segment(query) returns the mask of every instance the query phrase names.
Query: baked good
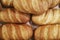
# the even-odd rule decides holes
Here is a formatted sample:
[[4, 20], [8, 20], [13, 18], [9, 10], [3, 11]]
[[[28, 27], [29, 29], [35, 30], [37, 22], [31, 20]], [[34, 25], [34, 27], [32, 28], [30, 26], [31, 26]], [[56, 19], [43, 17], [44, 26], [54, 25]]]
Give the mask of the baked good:
[[35, 15], [40, 14], [42, 14], [48, 10], [49, 8], [53, 8], [54, 7], [58, 4], [59, 4], [59, 2], [60, 0], [2, 0], [2, 3], [3, 5], [12, 6], [10, 5], [15, 6], [13, 7], [19, 11], [26, 13], [30, 14], [28, 13], [33, 14], [37, 14]]
[[1, 11], [0, 14], [0, 22], [4, 22], [8, 23], [6, 22], [13, 23], [25, 23], [29, 21], [30, 19], [30, 15], [26, 14], [25, 14], [14, 9], [5, 9]]
[[56, 24], [55, 25], [51, 25], [39, 26], [35, 31], [35, 35], [34, 33], [35, 40], [60, 40], [60, 24]]
[[0, 39], [9, 40], [27, 40], [31, 38], [33, 33], [32, 31], [32, 27], [26, 24], [7, 24], [3, 25], [0, 29]]
[[53, 24], [59, 24], [60, 22], [60, 9], [51, 9], [41, 15], [38, 16], [34, 15], [32, 17], [32, 21], [36, 24], [40, 25]]

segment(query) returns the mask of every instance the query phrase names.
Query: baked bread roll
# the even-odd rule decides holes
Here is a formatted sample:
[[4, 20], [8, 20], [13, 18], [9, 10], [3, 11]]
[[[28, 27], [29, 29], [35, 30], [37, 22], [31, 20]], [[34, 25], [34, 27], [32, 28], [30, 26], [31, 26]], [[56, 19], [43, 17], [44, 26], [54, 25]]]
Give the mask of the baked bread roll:
[[29, 21], [30, 20], [30, 16], [28, 14], [24, 14], [20, 12], [16, 11], [18, 10], [10, 9], [6, 9], [0, 12], [0, 22], [4, 22], [8, 23], [6, 22], [13, 23], [25, 23]]
[[60, 9], [51, 9], [49, 10], [43, 14], [38, 16], [33, 15], [32, 17], [32, 21], [36, 24], [41, 25], [51, 24], [55, 24], [60, 23]]
[[3, 25], [0, 29], [0, 39], [9, 40], [27, 40], [31, 38], [33, 33], [32, 30], [31, 26], [24, 24], [18, 25], [20, 24], [7, 24]]
[[25, 13], [36, 14], [42, 14], [50, 8], [55, 7], [58, 3], [59, 5], [59, 0], [2, 0], [2, 4], [5, 5], [9, 6], [12, 5], [13, 5], [16, 10], [17, 8], [17, 10]]
[[34, 33], [35, 40], [60, 40], [60, 24], [56, 24], [55, 25], [51, 25], [39, 26], [35, 31], [35, 35]]

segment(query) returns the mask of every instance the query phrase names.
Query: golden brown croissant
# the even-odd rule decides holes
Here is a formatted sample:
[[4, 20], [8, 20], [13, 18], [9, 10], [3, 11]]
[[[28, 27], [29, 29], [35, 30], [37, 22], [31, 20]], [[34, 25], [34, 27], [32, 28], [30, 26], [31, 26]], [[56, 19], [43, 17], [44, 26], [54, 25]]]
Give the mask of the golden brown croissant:
[[32, 17], [32, 21], [36, 24], [41, 25], [49, 24], [53, 24], [60, 23], [60, 9], [51, 9], [49, 10], [43, 14], [38, 16], [33, 15]]
[[15, 23], [25, 23], [29, 21], [30, 20], [30, 16], [26, 14], [24, 14], [20, 12], [16, 11], [18, 10], [10, 9], [6, 9], [0, 12], [0, 22], [4, 22]]
[[31, 26], [24, 24], [18, 25], [20, 24], [7, 24], [3, 25], [0, 29], [0, 39], [9, 40], [27, 40], [31, 38], [33, 33], [32, 30]]
[[39, 26], [35, 31], [35, 35], [34, 33], [35, 40], [60, 40], [60, 24], [56, 24], [55, 25], [51, 25]]
[[59, 0], [2, 0], [2, 2], [3, 4], [8, 6], [13, 5], [15, 9], [16, 9], [22, 12], [26, 13], [37, 14], [41, 14], [49, 9], [49, 8], [54, 7], [58, 4], [59, 4]]

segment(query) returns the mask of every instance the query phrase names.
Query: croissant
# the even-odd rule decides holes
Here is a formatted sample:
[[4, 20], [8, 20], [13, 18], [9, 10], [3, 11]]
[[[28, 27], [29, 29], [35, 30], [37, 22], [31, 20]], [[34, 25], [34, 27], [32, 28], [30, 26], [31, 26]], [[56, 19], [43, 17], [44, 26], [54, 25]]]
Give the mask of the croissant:
[[60, 9], [51, 9], [49, 10], [43, 14], [38, 16], [33, 15], [32, 17], [32, 21], [36, 24], [40, 25], [53, 24], [57, 24], [58, 23], [59, 25], [60, 21]]
[[1, 0], [3, 5], [12, 6], [10, 5], [15, 6], [13, 7], [19, 11], [26, 13], [35, 14], [42, 14], [50, 8], [55, 7], [58, 3], [59, 5], [59, 2], [60, 0]]
[[55, 25], [51, 25], [39, 26], [35, 31], [35, 35], [34, 33], [35, 40], [60, 40], [60, 24], [56, 24]]
[[20, 12], [16, 11], [18, 10], [10, 9], [6, 9], [0, 12], [0, 22], [4, 22], [8, 23], [6, 22], [13, 23], [25, 23], [29, 21], [30, 20], [30, 16], [28, 14], [24, 14]]
[[24, 24], [19, 25], [21, 24], [7, 24], [3, 25], [0, 29], [0, 39], [9, 40], [27, 40], [31, 38], [33, 33], [32, 30], [31, 26]]

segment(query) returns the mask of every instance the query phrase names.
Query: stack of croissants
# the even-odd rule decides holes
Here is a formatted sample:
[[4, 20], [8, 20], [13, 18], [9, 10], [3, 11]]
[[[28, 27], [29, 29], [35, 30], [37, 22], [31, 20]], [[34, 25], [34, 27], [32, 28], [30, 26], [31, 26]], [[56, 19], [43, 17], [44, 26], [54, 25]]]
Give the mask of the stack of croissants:
[[[0, 0], [0, 40], [60, 40], [60, 7], [59, 9], [60, 0]], [[57, 5], [58, 8], [56, 8]]]

